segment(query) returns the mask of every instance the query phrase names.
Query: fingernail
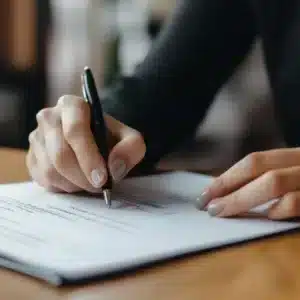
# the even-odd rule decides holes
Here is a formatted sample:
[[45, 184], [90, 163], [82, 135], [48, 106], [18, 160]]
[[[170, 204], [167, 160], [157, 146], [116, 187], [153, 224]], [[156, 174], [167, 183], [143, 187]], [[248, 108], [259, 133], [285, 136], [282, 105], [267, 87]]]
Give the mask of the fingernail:
[[91, 177], [92, 183], [95, 188], [100, 188], [103, 182], [105, 177], [105, 173], [97, 169], [94, 169], [91, 173]]
[[223, 210], [225, 208], [225, 204], [221, 203], [213, 203], [209, 205], [207, 210], [210, 215], [212, 216], [216, 216], [220, 214]]
[[210, 197], [207, 191], [205, 191], [196, 199], [196, 203], [195, 204], [197, 209], [202, 210], [203, 210], [208, 202], [209, 202], [210, 198]]
[[111, 166], [111, 173], [114, 180], [117, 181], [121, 180], [126, 174], [127, 170], [126, 163], [122, 160], [118, 159], [114, 161]]

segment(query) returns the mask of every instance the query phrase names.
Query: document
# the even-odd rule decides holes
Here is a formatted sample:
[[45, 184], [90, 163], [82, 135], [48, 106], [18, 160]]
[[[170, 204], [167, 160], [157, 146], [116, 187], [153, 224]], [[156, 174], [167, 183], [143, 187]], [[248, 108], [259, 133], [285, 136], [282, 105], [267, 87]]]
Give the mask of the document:
[[207, 212], [199, 211], [195, 208], [195, 199], [212, 179], [206, 176], [185, 172], [174, 172], [165, 174], [126, 179], [115, 187], [112, 194], [113, 204], [112, 208], [107, 208], [100, 196], [81, 194], [56, 194], [48, 192], [33, 182], [0, 185], [0, 266], [37, 277], [56, 285], [76, 282], [127, 270], [166, 259], [277, 233], [300, 227], [299, 222], [278, 222], [267, 220], [260, 208], [243, 217], [224, 219], [210, 217]]

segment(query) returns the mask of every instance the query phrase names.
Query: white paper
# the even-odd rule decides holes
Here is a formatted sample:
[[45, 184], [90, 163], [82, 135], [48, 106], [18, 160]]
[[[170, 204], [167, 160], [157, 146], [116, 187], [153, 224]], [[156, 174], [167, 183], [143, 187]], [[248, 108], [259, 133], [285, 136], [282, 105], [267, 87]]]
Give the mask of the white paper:
[[69, 279], [91, 276], [95, 274], [104, 274], [187, 253], [211, 248], [271, 234], [299, 227], [299, 222], [276, 222], [261, 218], [248, 218], [222, 219], [210, 217], [207, 213], [198, 211], [194, 205], [195, 199], [212, 179], [209, 177], [182, 172], [177, 172], [170, 174], [158, 175], [141, 178], [127, 179], [113, 190], [113, 208], [107, 208], [103, 200], [98, 198], [79, 195], [55, 194], [49, 193], [33, 183], [0, 185], [0, 255], [39, 269], [51, 270]]

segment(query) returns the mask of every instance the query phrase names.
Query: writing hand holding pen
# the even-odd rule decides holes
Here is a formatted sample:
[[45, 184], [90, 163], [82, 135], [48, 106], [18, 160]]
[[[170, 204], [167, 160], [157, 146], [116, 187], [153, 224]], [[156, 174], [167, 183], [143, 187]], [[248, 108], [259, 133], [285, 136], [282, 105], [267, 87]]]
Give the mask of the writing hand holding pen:
[[104, 113], [104, 119], [107, 130], [107, 139], [114, 141], [109, 151], [106, 165], [106, 159], [102, 157], [99, 151], [99, 146], [95, 140], [91, 126], [91, 111], [88, 103], [80, 97], [69, 95], [65, 95], [60, 98], [55, 106], [42, 109], [37, 115], [38, 126], [29, 136], [30, 147], [26, 159], [27, 166], [32, 179], [45, 188], [54, 192], [65, 192], [70, 193], [84, 190], [93, 193], [100, 193], [108, 179], [110, 174], [114, 182], [122, 180], [132, 168], [136, 166], [144, 157], [146, 149], [145, 143], [141, 134], [136, 130], [131, 128], [108, 115]]

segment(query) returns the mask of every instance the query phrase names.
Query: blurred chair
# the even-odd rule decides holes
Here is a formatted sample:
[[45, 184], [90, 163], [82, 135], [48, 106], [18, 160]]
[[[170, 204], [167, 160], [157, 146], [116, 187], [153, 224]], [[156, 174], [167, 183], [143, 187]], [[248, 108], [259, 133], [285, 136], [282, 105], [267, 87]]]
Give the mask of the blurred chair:
[[0, 39], [1, 44], [0, 59], [0, 146], [5, 146], [21, 148], [28, 148], [28, 134], [36, 127], [36, 113], [45, 106], [47, 91], [46, 69], [47, 43], [50, 25], [50, 3], [46, 0], [28, 0], [24, 1], [14, 0], [0, 0]]

